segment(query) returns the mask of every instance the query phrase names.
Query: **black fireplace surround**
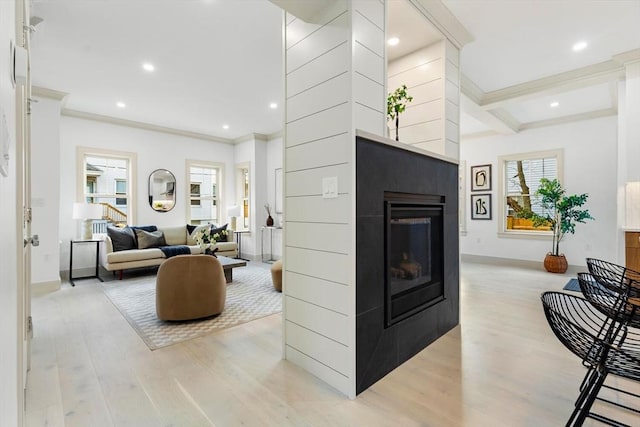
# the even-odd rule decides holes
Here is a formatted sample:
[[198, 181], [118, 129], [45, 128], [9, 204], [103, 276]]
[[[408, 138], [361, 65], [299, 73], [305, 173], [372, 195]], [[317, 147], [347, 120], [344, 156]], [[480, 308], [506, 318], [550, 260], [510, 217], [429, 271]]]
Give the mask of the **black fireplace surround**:
[[459, 318], [458, 169], [456, 164], [369, 140], [363, 137], [356, 137], [356, 390], [359, 394], [458, 324]]

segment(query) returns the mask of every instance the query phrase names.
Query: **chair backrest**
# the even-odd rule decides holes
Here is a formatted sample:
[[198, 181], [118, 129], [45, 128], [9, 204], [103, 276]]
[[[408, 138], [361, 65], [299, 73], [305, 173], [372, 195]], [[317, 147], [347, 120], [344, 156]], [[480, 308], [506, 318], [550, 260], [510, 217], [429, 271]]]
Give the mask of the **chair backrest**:
[[640, 306], [634, 303], [634, 299], [629, 297], [631, 289], [625, 284], [609, 279], [587, 273], [578, 273], [578, 279], [580, 288], [586, 300], [590, 302], [596, 309], [606, 316], [598, 336], [608, 341], [612, 341], [612, 339], [620, 334], [627, 334], [627, 326], [636, 327], [640, 326]]
[[179, 255], [168, 259], [159, 268], [156, 280], [156, 310], [159, 318], [165, 320], [182, 320], [199, 318], [219, 313], [223, 310], [226, 297], [226, 282], [222, 265], [217, 258], [209, 255]]

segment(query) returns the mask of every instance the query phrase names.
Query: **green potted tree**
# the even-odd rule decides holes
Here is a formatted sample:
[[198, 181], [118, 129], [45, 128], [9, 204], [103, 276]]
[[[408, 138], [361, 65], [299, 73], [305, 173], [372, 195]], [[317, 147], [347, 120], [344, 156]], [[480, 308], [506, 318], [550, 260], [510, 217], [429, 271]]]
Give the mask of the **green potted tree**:
[[387, 100], [387, 114], [389, 120], [395, 120], [396, 133], [395, 138], [396, 141], [399, 141], [398, 131], [399, 129], [399, 114], [405, 111], [407, 104], [413, 100], [413, 97], [408, 95], [406, 85], [402, 85], [402, 86], [396, 89], [393, 93], [389, 93]]
[[544, 215], [533, 213], [533, 222], [536, 227], [545, 224], [550, 225], [553, 237], [552, 242], [552, 251], [547, 254], [544, 261], [545, 269], [550, 272], [557, 273], [565, 273], [568, 267], [568, 264], [564, 255], [559, 252], [559, 243], [567, 233], [575, 234], [575, 227], [577, 223], [584, 223], [588, 219], [594, 219], [587, 209], [578, 209], [585, 204], [589, 195], [587, 194], [565, 196], [565, 191], [560, 183], [557, 179], [550, 180], [543, 177], [540, 181], [540, 186], [536, 193], [537, 195], [541, 196], [541, 205], [544, 210]]

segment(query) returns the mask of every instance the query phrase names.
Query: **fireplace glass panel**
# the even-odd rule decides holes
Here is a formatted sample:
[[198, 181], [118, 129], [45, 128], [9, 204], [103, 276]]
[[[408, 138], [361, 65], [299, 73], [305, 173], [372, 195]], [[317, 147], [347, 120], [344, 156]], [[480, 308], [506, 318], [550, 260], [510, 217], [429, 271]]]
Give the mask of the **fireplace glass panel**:
[[422, 202], [414, 200], [402, 201], [387, 201], [387, 227], [386, 298], [386, 325], [390, 326], [444, 299], [443, 268], [443, 205], [428, 199]]

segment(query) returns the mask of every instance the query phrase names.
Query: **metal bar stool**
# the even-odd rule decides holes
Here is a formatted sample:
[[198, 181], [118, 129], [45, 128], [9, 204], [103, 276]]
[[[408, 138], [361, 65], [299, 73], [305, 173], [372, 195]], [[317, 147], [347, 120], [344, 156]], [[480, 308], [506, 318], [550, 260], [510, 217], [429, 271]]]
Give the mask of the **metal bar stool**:
[[[566, 425], [571, 426], [581, 426], [587, 417], [615, 426], [626, 426], [614, 420], [591, 411], [592, 406], [609, 373], [640, 382], [640, 359], [639, 342], [635, 340], [633, 335], [628, 334], [627, 326], [614, 322], [585, 299], [572, 295], [556, 292], [544, 292], [541, 298], [547, 320], [554, 333], [563, 345], [582, 360], [583, 364], [589, 368], [589, 372], [585, 378], [573, 412]], [[603, 328], [602, 324], [609, 324], [610, 328]]]

